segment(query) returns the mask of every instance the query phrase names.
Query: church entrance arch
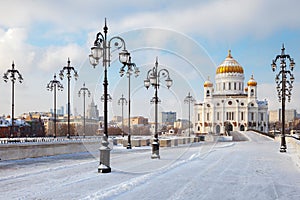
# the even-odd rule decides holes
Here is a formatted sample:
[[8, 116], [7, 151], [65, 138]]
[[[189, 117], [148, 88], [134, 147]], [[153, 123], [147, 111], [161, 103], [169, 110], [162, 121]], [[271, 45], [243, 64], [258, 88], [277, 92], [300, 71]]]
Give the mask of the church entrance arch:
[[220, 125], [216, 125], [216, 134], [220, 134]]
[[228, 126], [228, 131], [233, 131], [233, 126], [230, 122]]
[[233, 125], [229, 122], [225, 122], [225, 132], [226, 134], [230, 134], [230, 131], [234, 130], [233, 129]]
[[240, 131], [245, 131], [245, 126], [243, 125], [240, 126]]

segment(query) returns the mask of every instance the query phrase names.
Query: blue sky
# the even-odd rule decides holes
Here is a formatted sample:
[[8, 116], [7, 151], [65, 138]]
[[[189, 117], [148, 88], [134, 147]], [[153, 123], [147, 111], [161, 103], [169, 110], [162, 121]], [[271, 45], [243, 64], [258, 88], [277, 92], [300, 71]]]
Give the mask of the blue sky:
[[[73, 0], [47, 1], [34, 1], [2, 0], [0, 6], [0, 74], [4, 73], [14, 61], [17, 69], [21, 72], [24, 78], [24, 84], [16, 84], [15, 98], [15, 110], [16, 114], [32, 111], [49, 111], [53, 106], [53, 94], [46, 90], [46, 85], [61, 68], [66, 65], [69, 56], [72, 64], [79, 72], [79, 81], [71, 81], [72, 91], [72, 104], [78, 113], [82, 113], [82, 99], [77, 97], [77, 93], [84, 81], [91, 91], [92, 95], [102, 114], [102, 104], [99, 99], [103, 92], [102, 85], [102, 67], [92, 68], [88, 62], [88, 55], [97, 32], [102, 31], [105, 16], [107, 20], [109, 29], [109, 37], [120, 35], [125, 39], [128, 50], [131, 51], [132, 58], [141, 71], [140, 77], [132, 78], [132, 115], [142, 115], [153, 118], [153, 106], [149, 102], [154, 93], [152, 87], [148, 91], [142, 86], [146, 73], [154, 64], [157, 55], [160, 64], [169, 70], [175, 84], [168, 90], [161, 86], [160, 93], [161, 102], [160, 110], [171, 111], [178, 111], [178, 117], [187, 118], [187, 105], [183, 105], [183, 99], [190, 91], [197, 101], [202, 101], [203, 93], [203, 83], [208, 76], [213, 82], [216, 68], [226, 58], [228, 49], [232, 50], [233, 57], [243, 66], [247, 83], [252, 73], [258, 84], [258, 91], [259, 99], [269, 99], [269, 109], [278, 109], [280, 105], [277, 100], [274, 80], [275, 76], [271, 69], [270, 63], [280, 51], [283, 42], [287, 51], [296, 61], [295, 73], [295, 80], [291, 103], [287, 104], [287, 108], [295, 108], [300, 112], [300, 94], [298, 77], [300, 77], [298, 61], [300, 61], [300, 16], [299, 12], [300, 2], [296, 0], [289, 0], [284, 3], [278, 0], [249, 0], [241, 1], [237, 0], [189, 1], [179, 1], [169, 0], [161, 2], [132, 0], [122, 1]], [[118, 74], [121, 65], [115, 60], [109, 70], [109, 90], [114, 100], [110, 103], [110, 115], [120, 115], [121, 108], [116, 104], [122, 93], [127, 98], [127, 78], [120, 78]], [[11, 84], [2, 81], [0, 83], [0, 114], [11, 114]], [[65, 105], [67, 101], [66, 80], [62, 80], [66, 90], [58, 93], [58, 105]], [[113, 59], [118, 58], [115, 52]]]

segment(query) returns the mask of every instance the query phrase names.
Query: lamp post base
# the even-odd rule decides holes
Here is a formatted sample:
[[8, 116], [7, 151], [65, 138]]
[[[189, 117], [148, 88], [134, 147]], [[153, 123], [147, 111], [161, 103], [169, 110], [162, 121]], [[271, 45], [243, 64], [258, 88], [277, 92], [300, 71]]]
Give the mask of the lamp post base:
[[285, 146], [281, 146], [280, 148], [280, 152], [286, 152], [286, 147]]
[[98, 167], [98, 173], [111, 173], [111, 168], [108, 166], [103, 165], [105, 164], [100, 164]]
[[127, 150], [128, 149], [132, 149], [131, 142], [131, 135], [129, 133], [128, 138]]
[[100, 152], [100, 163], [98, 167], [98, 173], [109, 173], [111, 172], [110, 163], [110, 153], [111, 149], [108, 146], [109, 142], [108, 142], [106, 137], [104, 136], [102, 140], [102, 145], [99, 150]]
[[158, 138], [154, 138], [152, 145], [152, 152], [151, 159], [160, 159], [159, 150], [159, 142]]

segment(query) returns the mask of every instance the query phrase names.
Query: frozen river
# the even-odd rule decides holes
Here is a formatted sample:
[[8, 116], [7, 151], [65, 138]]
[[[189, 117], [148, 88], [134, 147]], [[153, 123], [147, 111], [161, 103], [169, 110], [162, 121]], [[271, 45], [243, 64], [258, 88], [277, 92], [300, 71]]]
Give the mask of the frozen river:
[[119, 147], [112, 150], [111, 155], [111, 161], [112, 173], [106, 174], [98, 174], [97, 169], [99, 160], [98, 152], [73, 154], [13, 161], [0, 161], [0, 199], [118, 199], [122, 200], [137, 199], [239, 199], [290, 199], [300, 200], [300, 169], [292, 160], [290, 150], [286, 153], [279, 153], [279, 143], [263, 136], [258, 135], [252, 132], [244, 132], [249, 141], [239, 142], [200, 143], [172, 148], [160, 148], [161, 160], [152, 160], [150, 148], [139, 148], [128, 150]]

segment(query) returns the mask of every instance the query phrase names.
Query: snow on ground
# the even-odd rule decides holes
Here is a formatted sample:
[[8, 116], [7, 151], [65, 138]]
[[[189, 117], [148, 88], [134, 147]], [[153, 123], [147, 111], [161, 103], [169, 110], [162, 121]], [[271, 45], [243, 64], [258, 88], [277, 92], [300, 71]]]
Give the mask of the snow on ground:
[[0, 199], [123, 199], [215, 199], [300, 199], [300, 171], [291, 158], [290, 152], [284, 153], [279, 153], [279, 143], [265, 137], [252, 132], [244, 132], [245, 136], [251, 140], [245, 142], [201, 143], [176, 147], [160, 149], [161, 160], [151, 160], [151, 148], [135, 148], [131, 150], [118, 147], [113, 149], [111, 153], [111, 161], [112, 173], [106, 174], [97, 174], [97, 168], [99, 163], [96, 151], [92, 153], [81, 153], [29, 159], [14, 161], [0, 161]]

